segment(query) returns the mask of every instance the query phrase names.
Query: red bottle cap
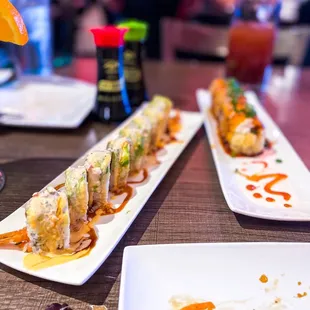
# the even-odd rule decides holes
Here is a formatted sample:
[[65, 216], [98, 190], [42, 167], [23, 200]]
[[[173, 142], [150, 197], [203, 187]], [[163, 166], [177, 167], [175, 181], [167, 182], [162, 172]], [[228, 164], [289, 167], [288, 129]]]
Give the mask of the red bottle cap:
[[124, 28], [118, 28], [114, 26], [105, 26], [103, 27], [90, 29], [94, 36], [94, 40], [97, 47], [119, 47], [124, 45], [124, 36], [128, 29]]

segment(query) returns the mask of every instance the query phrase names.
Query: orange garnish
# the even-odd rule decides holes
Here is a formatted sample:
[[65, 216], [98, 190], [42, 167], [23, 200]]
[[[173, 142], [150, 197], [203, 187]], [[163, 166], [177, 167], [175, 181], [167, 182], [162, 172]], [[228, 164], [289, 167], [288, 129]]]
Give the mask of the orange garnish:
[[9, 0], [0, 0], [0, 41], [10, 42], [19, 45], [25, 45], [28, 41], [28, 35], [26, 27], [21, 16], [15, 7], [13, 6]]

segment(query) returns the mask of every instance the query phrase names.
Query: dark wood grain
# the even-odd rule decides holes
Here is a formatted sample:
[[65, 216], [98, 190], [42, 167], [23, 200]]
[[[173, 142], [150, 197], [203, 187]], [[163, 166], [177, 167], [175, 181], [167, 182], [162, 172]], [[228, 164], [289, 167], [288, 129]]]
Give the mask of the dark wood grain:
[[[89, 305], [106, 305], [109, 309], [117, 309], [122, 255], [125, 246], [139, 244], [199, 242], [301, 241], [310, 242], [310, 225], [302, 223], [285, 223], [260, 220], [234, 214], [229, 209], [222, 194], [207, 139], [202, 128], [184, 152], [155, 192], [122, 240], [107, 260], [89, 281], [80, 288], [51, 282], [23, 274], [1, 265], [0, 276], [0, 309], [12, 310], [21, 309], [26, 310], [41, 309], [53, 302], [66, 302], [76, 310], [90, 309]], [[0, 194], [0, 219], [4, 218], [26, 201], [33, 192], [38, 190], [51, 180], [83, 153], [111, 130], [113, 126], [108, 127], [88, 120], [76, 131], [49, 131], [12, 129], [4, 128], [0, 130], [0, 163], [8, 178], [6, 187]], [[262, 103], [279, 125], [308, 167], [310, 167], [310, 132], [309, 128], [310, 108], [310, 71], [304, 71], [296, 81], [291, 81], [291, 87], [283, 76], [284, 72], [280, 69], [274, 73], [268, 93], [262, 96]], [[147, 83], [151, 94], [160, 93], [171, 97], [179, 108], [197, 111], [194, 94], [197, 87], [207, 87], [212, 78], [222, 74], [223, 66], [188, 64], [175, 64], [163, 65], [156, 63], [146, 63]], [[94, 60], [77, 60], [69, 69], [63, 69], [60, 73], [95, 82], [96, 76]]]

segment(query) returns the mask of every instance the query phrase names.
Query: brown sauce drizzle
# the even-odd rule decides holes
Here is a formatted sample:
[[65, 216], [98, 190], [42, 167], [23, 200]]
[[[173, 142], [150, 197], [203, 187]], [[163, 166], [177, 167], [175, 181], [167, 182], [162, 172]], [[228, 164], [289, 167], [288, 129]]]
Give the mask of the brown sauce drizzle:
[[65, 186], [65, 183], [62, 183], [54, 187], [56, 191], [57, 190], [58, 190]]
[[115, 214], [121, 212], [125, 207], [131, 198], [133, 194], [133, 188], [131, 186], [127, 185], [124, 189], [122, 194], [125, 193], [127, 194], [123, 202], [122, 203], [118, 208], [114, 209], [113, 210], [113, 214]]
[[297, 298], [302, 298], [307, 296], [308, 295], [307, 292], [306, 292], [302, 293], [303, 294], [299, 293], [297, 294]]
[[142, 180], [138, 181], [130, 181], [127, 183], [132, 184], [140, 184], [144, 182], [148, 177], [148, 171], [145, 167], [143, 170], [143, 176]]

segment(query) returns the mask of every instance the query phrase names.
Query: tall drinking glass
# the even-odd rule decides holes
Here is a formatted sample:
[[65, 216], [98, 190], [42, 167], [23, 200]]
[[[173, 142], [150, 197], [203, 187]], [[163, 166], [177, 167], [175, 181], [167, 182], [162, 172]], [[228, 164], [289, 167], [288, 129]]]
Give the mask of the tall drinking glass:
[[229, 52], [226, 61], [226, 75], [237, 79], [243, 83], [257, 86], [261, 85], [272, 61], [272, 57], [277, 25], [281, 4], [280, 0], [241, 0], [237, 2], [233, 21], [229, 33]]
[[24, 46], [16, 48], [17, 52], [17, 61], [19, 65], [19, 70], [22, 75], [42, 75], [46, 76], [52, 74], [52, 41], [50, 11], [50, 0], [11, 0], [21, 14], [27, 28], [29, 39], [28, 43]]

